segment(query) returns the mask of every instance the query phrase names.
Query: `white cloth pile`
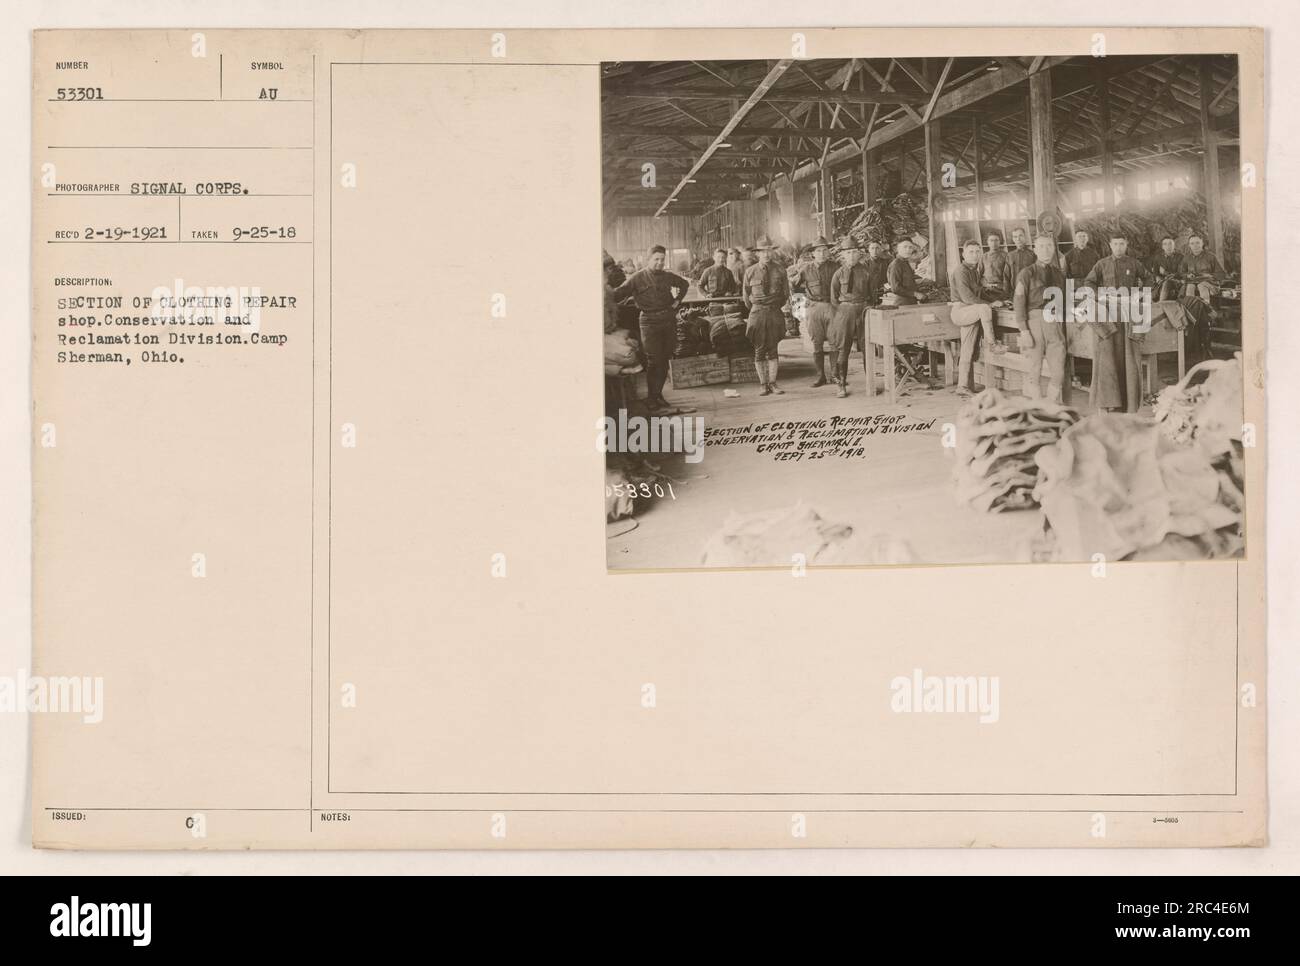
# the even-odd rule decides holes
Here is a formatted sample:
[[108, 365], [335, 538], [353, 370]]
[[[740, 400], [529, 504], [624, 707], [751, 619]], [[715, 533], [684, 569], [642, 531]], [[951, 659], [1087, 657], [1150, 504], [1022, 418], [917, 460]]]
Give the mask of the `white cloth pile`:
[[721, 528], [710, 537], [702, 556], [704, 566], [723, 568], [890, 564], [913, 563], [914, 555], [907, 543], [882, 532], [863, 537], [855, 534], [854, 526], [828, 521], [814, 509], [801, 501], [792, 506], [744, 514], [731, 513]]
[[637, 351], [637, 344], [627, 330], [619, 329], [604, 335], [604, 370], [606, 375], [613, 376], [641, 371]]
[[1101, 553], [1108, 560], [1167, 560], [1239, 557], [1244, 549], [1244, 471], [1242, 441], [1242, 375], [1239, 361], [1206, 363], [1191, 370], [1181, 383], [1162, 392], [1154, 419], [1132, 414], [1094, 414], [1071, 428], [1056, 445], [1037, 454], [1041, 475], [1036, 493], [1056, 542], [1056, 557], [1063, 560], [1088, 560]]
[[972, 397], [957, 415], [956, 464], [954, 475], [958, 499], [981, 511], [988, 512], [1029, 508], [1036, 504], [1032, 494], [1039, 474], [1034, 456], [1042, 447], [1056, 443], [1064, 432], [1080, 418], [1076, 410], [1048, 400], [1007, 395], [991, 387]]

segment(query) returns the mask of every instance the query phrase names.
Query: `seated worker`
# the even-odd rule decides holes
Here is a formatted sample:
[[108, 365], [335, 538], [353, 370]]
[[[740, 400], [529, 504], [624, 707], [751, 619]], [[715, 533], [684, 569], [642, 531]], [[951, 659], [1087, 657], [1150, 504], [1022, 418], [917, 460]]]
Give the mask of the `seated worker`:
[[804, 263], [799, 269], [794, 286], [794, 291], [806, 294], [810, 301], [807, 314], [808, 333], [814, 347], [814, 362], [817, 372], [817, 377], [812, 386], [819, 387], [829, 384], [826, 378], [824, 345], [832, 316], [831, 297], [831, 286], [838, 267], [829, 257], [829, 242], [819, 235], [812, 244], [813, 261]]
[[974, 391], [973, 374], [973, 360], [980, 334], [990, 347], [995, 340], [993, 317], [994, 309], [1002, 306], [1002, 301], [988, 302], [983, 299], [980, 281], [980, 265], [982, 250], [978, 240], [967, 240], [962, 249], [962, 261], [950, 275], [951, 292], [957, 299], [951, 306], [951, 320], [960, 330], [960, 351], [958, 369], [958, 394], [967, 395]]
[[1219, 292], [1219, 284], [1226, 274], [1218, 258], [1212, 253], [1204, 249], [1204, 240], [1200, 235], [1194, 234], [1188, 238], [1188, 252], [1183, 256], [1180, 274], [1188, 280], [1186, 294], [1199, 296], [1203, 301], [1209, 302], [1212, 296]]
[[918, 303], [916, 279], [910, 260], [915, 248], [910, 240], [899, 241], [896, 247], [897, 255], [890, 263], [887, 273], [887, 281], [898, 305], [912, 305]]
[[1055, 238], [1042, 233], [1034, 239], [1035, 263], [1020, 271], [1016, 279], [1013, 299], [1019, 346], [1028, 364], [1023, 384], [1024, 395], [1039, 399], [1042, 394], [1040, 382], [1042, 364], [1045, 356], [1049, 367], [1049, 398], [1058, 403], [1069, 401], [1069, 385], [1066, 379], [1067, 351], [1065, 328], [1065, 278], [1056, 260], [1057, 252]]
[[1148, 266], [1148, 273], [1153, 283], [1158, 286], [1157, 300], [1162, 301], [1176, 299], [1180, 293], [1178, 280], [1182, 265], [1182, 255], [1177, 252], [1175, 239], [1167, 235], [1161, 239], [1161, 252], [1153, 256]]

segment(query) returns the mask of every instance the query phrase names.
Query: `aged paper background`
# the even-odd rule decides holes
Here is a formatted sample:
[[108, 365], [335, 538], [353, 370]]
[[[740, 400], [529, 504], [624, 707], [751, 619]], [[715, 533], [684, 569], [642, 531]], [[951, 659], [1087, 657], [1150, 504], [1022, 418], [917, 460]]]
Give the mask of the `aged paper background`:
[[[1047, 568], [981, 568], [822, 573], [805, 582], [774, 574], [607, 578], [603, 572], [603, 534], [573, 522], [588, 518], [600, 461], [589, 440], [600, 387], [594, 373], [559, 382], [536, 360], [585, 358], [598, 305], [580, 260], [538, 258], [539, 247], [573, 250], [599, 235], [590, 187], [596, 181], [596, 72], [582, 67], [536, 69], [493, 65], [437, 81], [459, 97], [430, 101], [408, 76], [438, 67], [335, 66], [335, 146], [384, 172], [364, 204], [336, 204], [330, 237], [379, 238], [334, 261], [333, 406], [375, 432], [372, 457], [333, 468], [333, 614], [313, 615], [331, 630], [329, 655], [288, 654], [270, 645], [290, 633], [312, 589], [282, 574], [302, 574], [303, 523], [300, 421], [311, 417], [301, 359], [288, 358], [273, 388], [259, 377], [246, 400], [227, 380], [185, 388], [259, 427], [224, 456], [175, 412], [169, 465], [187, 458], [237, 476], [210, 483], [272, 554], [257, 557], [266, 574], [241, 568], [234, 593], [262, 604], [174, 637], [200, 603], [175, 594], [159, 600], [151, 656], [170, 641], [164, 661], [210, 687], [213, 729], [150, 735], [144, 770], [114, 777], [104, 762], [156, 719], [194, 715], [185, 689], [124, 713], [54, 774], [37, 765], [37, 781], [100, 802], [109, 788], [152, 802], [204, 801], [295, 810], [309, 789], [316, 808], [366, 809], [356, 790], [535, 793], [538, 798], [480, 796], [434, 826], [409, 811], [320, 843], [305, 838], [306, 821], [237, 817], [222, 832], [235, 840], [302, 845], [451, 844], [483, 847], [484, 811], [511, 813], [510, 845], [651, 844], [787, 845], [790, 811], [815, 813], [806, 844], [1068, 844], [1069, 812], [929, 814], [924, 823], [877, 805], [865, 842], [860, 793], [934, 794], [1031, 792], [989, 783], [988, 773], [1032, 775], [1038, 796], [1085, 795], [1089, 813], [1099, 792], [1223, 797], [1231, 786], [1260, 801], [1262, 723], [1241, 730], [1250, 763], [1244, 774], [1222, 717], [1204, 709], [1233, 665], [1223, 648], [1222, 623], [1237, 608], [1232, 565], [1131, 567], [1104, 586]], [[432, 151], [449, 170], [407, 170], [387, 143], [424, 110], [455, 131], [492, 97], [540, 99], [510, 119], [553, 190], [548, 207], [507, 206], [431, 227], [428, 252], [384, 249], [383, 224], [402, 214], [401, 191], [448, 176], [465, 198], [502, 183], [523, 191], [540, 176], [515, 165], [465, 164]], [[896, 673], [977, 655], [1010, 685], [1018, 673], [1038, 695], [1021, 728], [1005, 722], [973, 758], [950, 722], [893, 719], [843, 672], [868, 653]], [[546, 321], [484, 329], [482, 352], [504, 359], [518, 393], [550, 404], [524, 410], [507, 394], [478, 393], [473, 411], [431, 420], [481, 376], [440, 353], [432, 332], [384, 310], [428, 291], [427, 263], [455, 266], [461, 286], [430, 313], [470, 313], [499, 283], [500, 265], [474, 255], [492, 249], [511, 268], [512, 316]], [[608, 54], [603, 37], [511, 34], [535, 47], [537, 60], [569, 63], [717, 54], [718, 35], [623, 35]], [[331, 731], [332, 756], [319, 745], [304, 777], [299, 733], [312, 671], [339, 674], [381, 697], [365, 713], [331, 721], [318, 700], [315, 732]], [[475, 58], [482, 35], [440, 35], [447, 47], [393, 34], [365, 38], [365, 59]], [[648, 821], [644, 796], [705, 791], [762, 791], [765, 810], [728, 810], [687, 822], [688, 799]], [[842, 638], [783, 655], [780, 642], [801, 641], [801, 615], [820, 600], [862, 599]], [[995, 615], [973, 636], [963, 615], [1011, 580], [1026, 600], [1043, 600], [1042, 632], [1021, 614]], [[709, 614], [702, 581], [730, 581], [767, 602], [760, 640], [744, 612]], [[115, 589], [93, 606], [51, 608], [65, 640], [112, 622]], [[573, 790], [616, 794], [637, 813], [539, 811]], [[659, 708], [650, 729], [633, 697], [637, 683], [647, 678], [684, 696], [680, 709]], [[1258, 61], [1242, 60], [1243, 133], [1260, 140]], [[118, 845], [160, 846], [154, 825], [113, 818], [96, 823]], [[602, 609], [662, 615], [613, 639], [587, 631]], [[478, 562], [498, 543], [511, 553], [506, 606]], [[565, 126], [592, 125], [592, 140], [557, 136], [544, 111], [554, 96], [573, 106]], [[1105, 592], [1104, 608], [1082, 605], [1091, 620], [1066, 627], [1051, 602]], [[862, 52], [849, 33], [812, 34], [822, 57]], [[143, 566], [163, 551], [123, 520], [105, 538], [133, 539]], [[237, 477], [249, 443], [265, 448], [257, 480]], [[795, 791], [828, 796], [820, 813], [771, 796]], [[125, 417], [108, 406], [86, 417], [85, 438]], [[1154, 844], [1115, 817], [1108, 844]], [[1124, 740], [1140, 705], [1151, 748]], [[140, 643], [107, 649], [105, 661], [141, 662]], [[912, 53], [944, 53], [936, 36], [911, 35]], [[932, 615], [921, 639], [898, 616], [919, 611]], [[997, 49], [1070, 50], [1008, 39], [1002, 31]], [[1176, 695], [1155, 676], [1174, 663], [1180, 672]], [[574, 729], [573, 702], [601, 712]], [[427, 471], [411, 473], [410, 449], [429, 453]], [[1226, 819], [1202, 818], [1198, 827], [1212, 841]], [[1258, 631], [1244, 660], [1262, 671]], [[386, 615], [380, 656], [376, 656], [375, 611]], [[151, 754], [178, 763], [171, 773], [148, 767]], [[817, 707], [781, 705], [792, 696], [817, 695]], [[1252, 392], [1250, 417], [1262, 424], [1262, 392]], [[1152, 49], [1189, 50], [1190, 33]], [[394, 283], [379, 294], [366, 282], [379, 272]], [[744, 736], [761, 740], [767, 755], [748, 754]], [[226, 532], [230, 554], [240, 553], [240, 533]], [[301, 33], [276, 44], [312, 48]], [[87, 454], [93, 463], [122, 458], [112, 451]], [[68, 501], [84, 476], [67, 473]], [[558, 465], [557, 445], [581, 456]], [[429, 750], [449, 729], [459, 741]], [[572, 55], [599, 40], [598, 57]]]

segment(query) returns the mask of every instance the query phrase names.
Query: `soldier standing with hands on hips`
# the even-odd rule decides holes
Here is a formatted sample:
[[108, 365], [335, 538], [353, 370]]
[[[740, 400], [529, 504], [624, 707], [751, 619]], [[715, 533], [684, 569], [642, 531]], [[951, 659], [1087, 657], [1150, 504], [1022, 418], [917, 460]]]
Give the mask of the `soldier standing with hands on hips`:
[[675, 325], [677, 309], [688, 292], [690, 284], [687, 280], [665, 269], [666, 249], [661, 244], [650, 247], [647, 267], [635, 272], [614, 290], [613, 297], [617, 302], [631, 296], [640, 312], [640, 332], [643, 352], [646, 358], [648, 389], [647, 405], [652, 411], [671, 408], [662, 395], [675, 343]]

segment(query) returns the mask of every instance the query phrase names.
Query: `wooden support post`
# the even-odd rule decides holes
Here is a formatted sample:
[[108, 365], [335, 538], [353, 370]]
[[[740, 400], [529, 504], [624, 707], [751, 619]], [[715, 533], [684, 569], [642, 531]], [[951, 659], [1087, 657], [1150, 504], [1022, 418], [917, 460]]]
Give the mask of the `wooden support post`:
[[924, 124], [926, 170], [928, 191], [928, 222], [930, 242], [930, 249], [935, 281], [940, 284], [945, 284], [948, 276], [948, 243], [945, 225], [936, 209], [936, 200], [943, 196], [941, 139], [938, 119]]
[[984, 198], [984, 187], [982, 170], [983, 160], [980, 138], [981, 132], [981, 123], [980, 118], [977, 114], [973, 119], [973, 146], [974, 192], [975, 238], [983, 244], [984, 239], [982, 225]]
[[1203, 158], [1204, 179], [1203, 190], [1207, 206], [1207, 229], [1210, 237], [1206, 239], [1208, 247], [1222, 261], [1224, 257], [1224, 239], [1222, 213], [1222, 199], [1218, 153], [1218, 139], [1211, 122], [1210, 106], [1214, 97], [1212, 89], [1212, 63], [1210, 57], [1205, 56], [1200, 59], [1199, 69], [1201, 137], [1204, 151]]
[[878, 200], [879, 187], [877, 183], [878, 173], [875, 163], [874, 151], [865, 150], [862, 155], [863, 196], [864, 210], [873, 206]]
[[1032, 220], [1040, 212], [1056, 208], [1056, 197], [1052, 111], [1051, 77], [1049, 70], [1043, 70], [1029, 77], [1029, 99], [1031, 191], [1032, 206], [1029, 215]]
[[[1116, 205], [1114, 181], [1113, 156], [1110, 139], [1110, 95], [1108, 78], [1102, 77], [1098, 84], [1099, 106], [1099, 122], [1101, 129], [1100, 149], [1101, 153], [1101, 172], [1104, 210], [1111, 211]], [[1106, 240], [1097, 239], [1100, 244], [1106, 244]]]
[[834, 240], [834, 194], [833, 179], [828, 166], [823, 166], [820, 173], [821, 234], [829, 240]]

